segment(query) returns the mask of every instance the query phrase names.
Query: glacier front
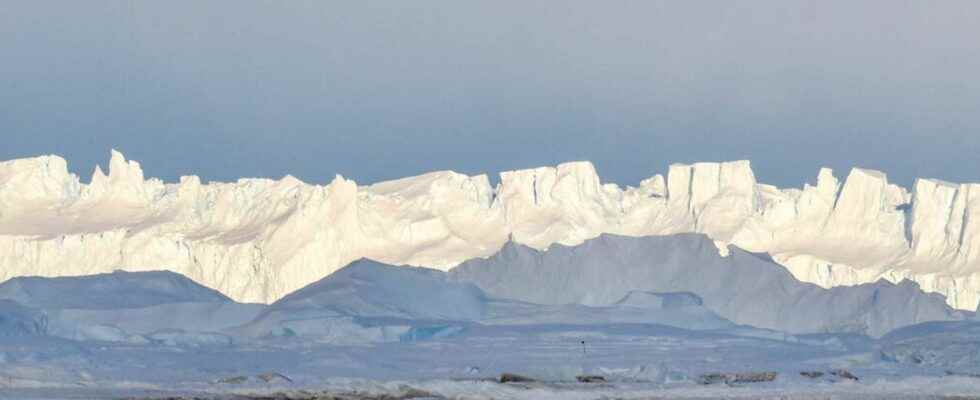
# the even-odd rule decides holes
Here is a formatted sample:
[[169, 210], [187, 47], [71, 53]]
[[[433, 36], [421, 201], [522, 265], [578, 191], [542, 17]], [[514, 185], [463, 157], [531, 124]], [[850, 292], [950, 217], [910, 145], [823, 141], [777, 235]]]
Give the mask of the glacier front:
[[642, 236], [695, 232], [708, 235], [724, 255], [730, 244], [752, 252], [767, 253], [799, 279], [826, 287], [908, 279], [917, 282], [923, 290], [943, 294], [953, 308], [976, 310], [980, 298], [980, 184], [953, 184], [931, 179], [918, 179], [911, 191], [888, 182], [885, 173], [854, 168], [842, 182], [828, 169], [821, 169], [814, 184], [786, 190], [757, 182], [748, 161], [672, 165], [666, 175], [656, 175], [631, 188], [602, 182], [590, 162], [571, 162], [552, 167], [503, 172], [495, 188], [486, 175], [471, 176], [445, 171], [363, 186], [337, 175], [328, 185], [310, 185], [290, 176], [278, 180], [258, 179], [205, 183], [195, 176], [182, 177], [178, 184], [145, 178], [140, 165], [113, 150], [107, 174], [97, 167], [88, 185], [69, 172], [66, 160], [54, 155], [0, 162], [0, 281], [17, 276], [59, 276], [104, 273], [119, 269], [134, 271], [171, 269], [239, 301], [270, 303], [358, 259], [368, 258], [391, 264], [420, 265], [448, 269], [468, 259], [489, 257], [510, 240], [542, 251], [553, 244], [576, 245], [605, 233]]

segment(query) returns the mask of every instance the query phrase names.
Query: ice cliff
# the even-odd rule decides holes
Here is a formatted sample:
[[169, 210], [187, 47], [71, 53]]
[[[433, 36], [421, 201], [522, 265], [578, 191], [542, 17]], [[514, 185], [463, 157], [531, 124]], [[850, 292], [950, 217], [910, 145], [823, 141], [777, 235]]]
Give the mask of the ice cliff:
[[140, 165], [113, 150], [107, 174], [97, 167], [88, 185], [69, 172], [64, 158], [49, 156], [0, 162], [0, 280], [25, 275], [56, 276], [92, 274], [121, 269], [135, 271], [168, 268], [242, 302], [271, 302], [358, 259], [369, 258], [392, 264], [424, 265], [447, 269], [468, 259], [491, 256], [510, 239], [539, 250], [555, 244], [574, 245], [604, 233], [638, 236], [696, 232], [710, 236], [724, 253], [730, 243], [748, 251], [768, 253], [801, 280], [827, 287], [907, 279], [917, 282], [923, 290], [944, 294], [952, 307], [975, 310], [980, 299], [980, 186], [919, 179], [911, 191], [889, 183], [884, 173], [854, 168], [842, 182], [827, 168], [820, 171], [814, 184], [785, 190], [757, 182], [748, 161], [670, 166], [666, 176], [657, 175], [632, 188], [602, 183], [590, 162], [572, 162], [553, 167], [503, 172], [495, 188], [485, 175], [471, 176], [445, 171], [363, 186], [339, 176], [327, 185], [307, 184], [289, 176], [279, 180], [243, 179], [230, 183], [205, 183], [191, 175], [174, 184], [145, 178]]

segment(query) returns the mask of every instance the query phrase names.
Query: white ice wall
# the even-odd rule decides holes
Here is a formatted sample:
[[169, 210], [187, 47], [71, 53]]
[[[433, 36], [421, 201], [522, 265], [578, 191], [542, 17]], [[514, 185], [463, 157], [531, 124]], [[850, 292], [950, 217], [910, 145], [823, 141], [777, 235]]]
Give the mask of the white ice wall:
[[591, 163], [583, 162], [501, 173], [500, 185], [493, 189], [485, 175], [471, 177], [446, 170], [362, 187], [340, 176], [327, 185], [309, 185], [289, 176], [280, 180], [244, 179], [231, 183], [203, 183], [196, 177], [184, 177], [176, 185], [145, 178], [139, 165], [113, 150], [107, 175], [97, 168], [90, 184], [80, 184], [61, 157], [47, 156], [0, 163], [0, 280], [21, 275], [61, 276], [167, 267], [243, 302], [269, 302], [322, 277], [357, 258], [366, 257], [393, 264], [425, 265], [447, 269], [466, 259], [494, 254], [509, 238], [541, 250], [554, 243], [573, 245], [603, 233], [639, 236], [701, 231], [721, 243], [732, 243], [747, 250], [770, 253], [800, 279], [828, 286], [907, 278], [917, 281], [924, 290], [943, 293], [954, 307], [976, 310], [980, 297], [980, 185], [958, 185], [922, 179], [911, 192], [889, 183], [884, 173], [855, 168], [842, 183], [827, 168], [819, 172], [816, 185], [790, 190], [757, 183], [748, 161], [670, 166], [667, 176], [656, 175], [635, 188], [602, 183]]

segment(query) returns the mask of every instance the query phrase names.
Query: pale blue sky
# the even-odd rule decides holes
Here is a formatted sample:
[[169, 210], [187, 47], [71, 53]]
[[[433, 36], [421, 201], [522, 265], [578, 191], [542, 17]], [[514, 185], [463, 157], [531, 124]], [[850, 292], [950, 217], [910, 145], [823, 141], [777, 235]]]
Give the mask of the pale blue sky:
[[447, 168], [474, 174], [592, 159], [605, 180], [632, 185], [678, 161], [752, 159], [760, 180], [789, 187], [813, 180], [820, 165], [833, 166], [841, 176], [853, 165], [885, 170], [895, 181], [908, 186], [916, 175], [959, 181], [980, 181], [980, 27], [980, 1], [799, 1], [767, 0], [746, 2], [656, 1], [414, 1], [292, 2], [268, 1], [65, 2], [3, 1], [0, 14], [0, 160], [49, 153], [61, 154], [87, 180], [95, 163], [106, 164], [110, 147], [142, 162], [148, 175], [172, 181], [182, 174], [197, 174], [208, 180], [230, 180], [243, 176], [279, 177], [288, 173], [310, 182], [327, 183], [336, 172], [365, 183]]

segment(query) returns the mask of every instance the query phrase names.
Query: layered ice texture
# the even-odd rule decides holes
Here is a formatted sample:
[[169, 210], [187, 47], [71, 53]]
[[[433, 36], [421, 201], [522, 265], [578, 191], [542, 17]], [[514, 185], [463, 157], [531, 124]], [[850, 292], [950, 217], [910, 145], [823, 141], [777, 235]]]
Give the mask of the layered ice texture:
[[191, 175], [174, 184], [145, 178], [139, 164], [113, 150], [107, 174], [97, 167], [88, 185], [69, 172], [66, 161], [56, 155], [0, 162], [0, 280], [27, 275], [58, 276], [104, 273], [119, 269], [138, 271], [168, 268], [240, 302], [270, 303], [363, 257], [390, 264], [425, 266], [448, 269], [469, 259], [490, 257], [510, 240], [541, 251], [553, 245], [576, 245], [605, 233], [638, 236], [702, 233], [713, 239], [720, 254], [731, 257], [729, 244], [753, 253], [767, 253], [800, 280], [827, 287], [909, 279], [926, 291], [943, 294], [952, 307], [975, 311], [980, 298], [980, 186], [919, 179], [911, 191], [889, 183], [884, 173], [854, 168], [842, 182], [828, 169], [821, 169], [814, 184], [786, 190], [757, 182], [748, 161], [670, 166], [668, 173], [644, 180], [637, 188], [602, 183], [593, 166], [585, 161], [502, 173], [495, 188], [486, 175], [471, 176], [445, 171], [364, 186], [339, 176], [327, 185], [308, 184], [289, 176], [279, 180], [245, 179], [230, 183], [205, 183]]

